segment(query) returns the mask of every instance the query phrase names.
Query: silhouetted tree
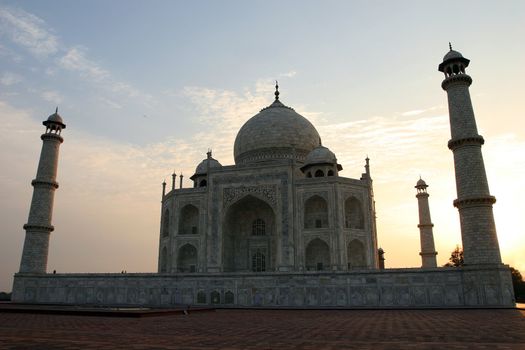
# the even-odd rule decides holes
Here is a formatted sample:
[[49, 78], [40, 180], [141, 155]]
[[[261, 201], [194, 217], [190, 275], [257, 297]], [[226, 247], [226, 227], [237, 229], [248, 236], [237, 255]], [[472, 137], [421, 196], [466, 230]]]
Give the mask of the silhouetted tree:
[[510, 267], [515, 297], [517, 301], [525, 301], [525, 282], [524, 282], [521, 274], [520, 271], [512, 267]]
[[448, 262], [443, 266], [447, 267], [459, 267], [464, 265], [463, 250], [462, 248], [461, 248], [457, 245], [455, 249], [452, 252]]

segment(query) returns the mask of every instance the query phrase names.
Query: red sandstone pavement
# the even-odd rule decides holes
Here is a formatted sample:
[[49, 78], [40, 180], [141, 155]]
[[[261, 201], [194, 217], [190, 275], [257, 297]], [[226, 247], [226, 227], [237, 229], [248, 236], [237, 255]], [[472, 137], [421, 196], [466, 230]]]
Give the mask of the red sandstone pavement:
[[11, 313], [0, 313], [0, 349], [225, 349], [474, 349], [525, 349], [525, 311], [521, 310], [300, 310], [218, 310], [214, 312], [193, 313], [187, 316], [175, 315], [141, 318], [127, 318]]

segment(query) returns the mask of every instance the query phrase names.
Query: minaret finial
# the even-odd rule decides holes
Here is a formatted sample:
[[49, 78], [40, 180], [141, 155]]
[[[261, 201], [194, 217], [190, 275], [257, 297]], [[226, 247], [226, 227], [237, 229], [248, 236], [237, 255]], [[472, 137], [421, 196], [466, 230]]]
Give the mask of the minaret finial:
[[277, 79], [276, 81], [275, 88], [276, 90], [274, 94], [275, 94], [275, 100], [279, 100], [279, 94], [280, 94], [278, 90], [279, 88]]
[[450, 41], [449, 44], [449, 49], [452, 50], [452, 46]]
[[55, 114], [58, 114], [58, 106], [56, 106], [56, 109]]

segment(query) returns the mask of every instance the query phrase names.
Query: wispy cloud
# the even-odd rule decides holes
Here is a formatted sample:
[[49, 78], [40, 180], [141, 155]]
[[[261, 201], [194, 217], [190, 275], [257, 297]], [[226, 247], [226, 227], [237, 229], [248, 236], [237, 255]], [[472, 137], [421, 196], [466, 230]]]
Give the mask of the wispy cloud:
[[59, 92], [53, 90], [49, 90], [47, 91], [43, 91], [41, 95], [42, 98], [46, 101], [51, 102], [58, 105], [59, 104], [63, 101], [63, 98]]
[[88, 78], [96, 82], [102, 81], [110, 76], [109, 72], [103, 69], [95, 63], [90, 60], [86, 57], [86, 48], [80, 47], [73, 47], [68, 50], [64, 56], [59, 59], [59, 65], [67, 70], [79, 72], [83, 77]]
[[[15, 44], [28, 50], [31, 54], [47, 61], [50, 65], [43, 70], [47, 76], [56, 76], [59, 71], [76, 73], [81, 80], [95, 86], [94, 93], [99, 95], [102, 90], [105, 97], [110, 96], [112, 100], [120, 100], [119, 105], [125, 104], [123, 100], [130, 102], [139, 103], [149, 108], [156, 104], [156, 99], [150, 94], [146, 93], [135, 87], [130, 83], [117, 78], [107, 69], [90, 57], [88, 48], [80, 45], [67, 45], [60, 42], [60, 38], [53, 33], [51, 29], [44, 20], [30, 13], [18, 8], [0, 6], [0, 35], [4, 35]], [[16, 55], [7, 47], [0, 45], [0, 55], [10, 57], [15, 61], [21, 61], [20, 57]]]
[[122, 109], [123, 107], [122, 105], [116, 102], [106, 98], [102, 97], [98, 99], [108, 106], [114, 109]]
[[435, 111], [444, 109], [444, 107], [442, 106], [433, 106], [428, 108], [422, 109], [417, 109], [399, 113], [402, 116], [406, 117], [410, 117], [420, 115], [427, 112], [433, 112]]
[[4, 72], [0, 78], [0, 84], [4, 85], [5, 86], [10, 86], [18, 83], [22, 81], [23, 80], [22, 76], [19, 75], [14, 73], [8, 72]]
[[59, 43], [58, 38], [47, 29], [43, 20], [36, 16], [21, 9], [8, 7], [4, 6], [0, 6], [0, 32], [9, 37], [14, 42], [29, 50], [33, 54], [39, 57], [47, 56], [56, 53], [59, 49]]
[[281, 77], [291, 78], [297, 75], [297, 71], [293, 70], [290, 70], [290, 71], [283, 73], [279, 74], [280, 78]]

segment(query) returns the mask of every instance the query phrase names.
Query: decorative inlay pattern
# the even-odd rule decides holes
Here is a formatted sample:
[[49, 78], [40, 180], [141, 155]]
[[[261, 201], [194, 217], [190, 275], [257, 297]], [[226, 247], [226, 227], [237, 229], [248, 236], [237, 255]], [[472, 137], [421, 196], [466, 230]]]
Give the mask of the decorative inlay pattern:
[[247, 194], [253, 194], [259, 197], [261, 197], [268, 201], [271, 205], [275, 207], [277, 203], [277, 190], [276, 185], [268, 185], [246, 186], [242, 186], [225, 188], [223, 194], [223, 207], [229, 206], [229, 205], [242, 197]]

